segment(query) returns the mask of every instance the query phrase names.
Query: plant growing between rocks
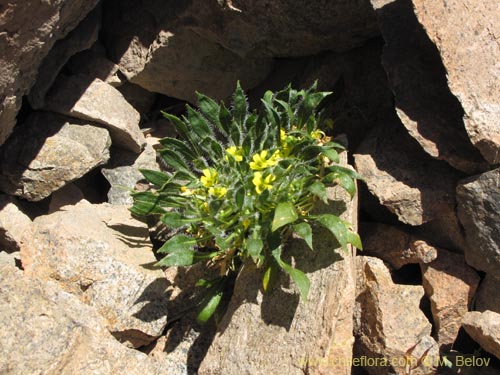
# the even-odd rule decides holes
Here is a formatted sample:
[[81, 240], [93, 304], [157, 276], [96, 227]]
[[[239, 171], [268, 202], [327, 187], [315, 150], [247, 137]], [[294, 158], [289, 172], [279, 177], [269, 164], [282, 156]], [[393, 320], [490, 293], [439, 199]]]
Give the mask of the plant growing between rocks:
[[187, 113], [181, 119], [168, 113], [162, 113], [174, 125], [181, 139], [165, 138], [160, 141], [163, 148], [158, 152], [170, 170], [165, 172], [141, 170], [142, 174], [153, 185], [150, 191], [132, 193], [134, 203], [131, 210], [134, 215], [140, 217], [155, 215], [176, 233], [157, 251], [165, 255], [156, 266], [185, 266], [204, 261], [208, 268], [217, 271], [218, 277], [208, 280], [199, 280], [198, 284], [207, 288], [209, 296], [203, 301], [198, 320], [203, 322], [211, 317], [222, 299], [226, 282], [239, 272], [244, 262], [250, 261], [265, 269], [262, 284], [264, 292], [270, 289], [278, 272], [282, 270], [288, 273], [298, 287], [302, 298], [306, 300], [310, 284], [306, 275], [282, 259], [287, 239], [293, 234], [303, 239], [313, 252], [312, 227], [318, 225], [327, 228], [336, 238], [342, 248], [347, 251], [348, 244], [361, 248], [360, 237], [351, 230], [351, 224], [332, 214], [315, 215], [312, 210], [317, 201], [328, 203], [326, 186], [340, 185], [353, 197], [356, 190], [355, 179], [361, 178], [355, 171], [339, 165], [339, 152], [346, 150], [341, 144], [332, 141], [321, 129], [326, 120], [320, 110], [322, 101], [330, 92], [316, 92], [316, 83], [308, 90], [295, 90], [290, 87], [276, 93], [266, 92], [262, 100], [262, 111], [250, 113], [244, 92], [238, 83], [234, 94], [231, 110], [198, 92], [199, 112], [187, 105]]

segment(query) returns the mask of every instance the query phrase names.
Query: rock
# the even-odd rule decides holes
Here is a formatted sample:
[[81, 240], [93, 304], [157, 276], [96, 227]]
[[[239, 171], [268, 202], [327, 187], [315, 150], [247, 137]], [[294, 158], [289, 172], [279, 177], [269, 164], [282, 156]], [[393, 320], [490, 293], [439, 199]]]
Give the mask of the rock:
[[2, 28], [0, 35], [0, 93], [0, 146], [9, 137], [16, 122], [16, 116], [22, 102], [23, 95], [27, 94], [34, 83], [39, 66], [56, 41], [68, 34], [97, 4], [99, 0], [78, 0], [74, 1], [62, 0], [49, 1], [51, 2], [15, 1], [3, 1], [0, 17]]
[[374, 129], [356, 151], [354, 156], [356, 169], [364, 178], [370, 192], [377, 197], [381, 204], [397, 215], [401, 222], [412, 225], [420, 225], [454, 212], [455, 200], [455, 187], [460, 175], [445, 163], [434, 159], [422, 151], [420, 147], [405, 131], [396, 119], [389, 118], [384, 125]]
[[25, 214], [22, 211], [14, 198], [4, 195], [0, 195], [0, 250], [4, 250], [8, 252], [15, 252], [20, 250], [20, 242], [24, 232], [31, 224], [31, 219]]
[[418, 240], [410, 234], [398, 228], [388, 225], [377, 223], [366, 223], [361, 227], [365, 229], [360, 233], [363, 240], [363, 254], [380, 258], [396, 269], [399, 269], [405, 265], [419, 263], [427, 263], [431, 262], [437, 257], [437, 253], [436, 249], [426, 245], [425, 242]]
[[500, 290], [497, 285], [500, 285], [500, 278], [489, 274], [486, 274], [479, 287], [478, 291], [476, 295], [475, 306], [475, 310], [482, 312], [489, 310], [500, 314]]
[[114, 205], [129, 205], [133, 204], [133, 200], [128, 189], [135, 189], [138, 182], [145, 179], [138, 169], [161, 170], [156, 160], [156, 152], [151, 141], [156, 142], [156, 138], [146, 137], [146, 147], [139, 157], [135, 160], [130, 157], [132, 155], [125, 155], [126, 151], [116, 150], [116, 154], [113, 155], [111, 163], [101, 170], [102, 173], [111, 186], [108, 192], [108, 202]]
[[500, 180], [500, 169], [496, 169], [489, 172], [460, 181], [457, 187], [458, 216], [465, 230], [467, 242], [469, 246], [465, 254], [466, 260], [470, 265], [479, 270], [484, 271], [493, 275], [500, 276], [500, 192], [499, 188]]
[[488, 310], [483, 312], [468, 312], [463, 319], [463, 326], [466, 332], [485, 350], [499, 358], [500, 358], [500, 314]]
[[91, 48], [74, 55], [68, 62], [65, 68], [73, 75], [83, 75], [88, 77], [97, 78], [115, 87], [119, 86], [123, 83], [118, 74], [119, 67], [107, 58], [106, 51], [103, 45], [98, 40]]
[[[431, 366], [439, 356], [439, 351], [436, 342], [430, 337], [431, 325], [419, 307], [424, 291], [421, 286], [409, 285], [398, 285], [393, 282], [388, 269], [379, 258], [362, 256], [357, 258], [357, 267], [358, 273], [355, 318], [355, 324], [356, 344], [355, 357], [378, 358], [383, 364], [385, 359], [385, 364], [377, 366], [366, 366], [365, 370], [370, 374], [407, 374], [405, 359], [408, 356], [408, 364], [412, 369], [411, 374], [418, 374], [425, 375], [434, 373]], [[419, 362], [424, 356], [426, 360]]]
[[92, 46], [97, 39], [99, 31], [101, 18], [101, 9], [99, 5], [84, 18], [76, 28], [69, 33], [64, 39], [58, 40], [43, 61], [38, 71], [37, 79], [28, 96], [28, 100], [34, 109], [40, 109], [44, 106], [45, 96], [54, 82], [57, 76], [63, 67], [73, 55]]
[[[414, 137], [427, 153], [435, 158], [448, 162], [451, 166], [469, 174], [478, 172], [486, 168], [486, 164], [477, 150], [470, 141], [464, 128], [463, 111], [457, 98], [451, 93], [447, 83], [447, 71], [443, 65], [438, 51], [423, 29], [415, 16], [412, 0], [371, 0], [377, 16], [382, 34], [386, 43], [382, 55], [382, 63], [387, 73], [390, 84], [395, 95], [395, 102], [398, 116], [412, 137]], [[456, 27], [443, 28], [443, 19], [436, 17], [435, 21], [441, 28], [456, 33]], [[442, 0], [436, 7], [444, 7]], [[414, 4], [423, 2], [413, 0]]]
[[69, 205], [75, 205], [79, 202], [85, 198], [83, 192], [73, 183], [71, 183], [66, 185], [52, 194], [48, 212], [50, 214], [55, 212], [59, 210], [63, 207]]
[[462, 319], [467, 312], [480, 280], [478, 274], [470, 267], [465, 262], [463, 255], [453, 253], [443, 249], [437, 249], [437, 259], [427, 264], [421, 263], [423, 286], [428, 297], [431, 303], [431, 309], [435, 326], [437, 341], [441, 348], [445, 350], [450, 350], [457, 337]]
[[164, 373], [145, 354], [126, 348], [115, 340], [107, 331], [104, 320], [90, 307], [82, 303], [75, 296], [60, 290], [54, 282], [45, 283], [25, 277], [21, 271], [13, 267], [0, 265], [0, 313], [2, 317], [0, 333], [0, 373], [9, 374], [59, 374], [63, 375], [78, 374], [87, 375], [124, 373], [133, 375], [148, 374], [154, 375]]
[[127, 208], [105, 204], [95, 205], [83, 201], [75, 206], [67, 206], [60, 211], [35, 219], [30, 231], [26, 232], [21, 250], [22, 263], [27, 275], [44, 280], [55, 280], [65, 290], [78, 296], [80, 300], [95, 308], [106, 320], [106, 325], [112, 334], [120, 341], [134, 347], [146, 345], [161, 335], [166, 323], [167, 299], [164, 293], [167, 284], [162, 272], [151, 268], [152, 264], [156, 261], [149, 243], [147, 228], [141, 223], [131, 218]]
[[498, 22], [500, 15], [500, 4], [496, 2], [465, 0], [460, 0], [429, 2], [422, 0], [412, 0], [416, 15], [428, 36], [438, 49], [445, 68], [449, 87], [451, 91], [458, 99], [464, 111], [464, 121], [467, 132], [473, 144], [479, 149], [486, 160], [492, 164], [500, 163], [500, 105], [498, 101], [500, 94], [500, 67], [498, 63], [500, 59], [500, 26]]
[[118, 90], [107, 83], [100, 80], [82, 76], [60, 76], [46, 99], [47, 109], [73, 117], [98, 123], [109, 130], [114, 145], [124, 148], [139, 154], [145, 142], [144, 137], [139, 127], [140, 117], [139, 113], [126, 101]]
[[17, 267], [18, 264], [20, 264], [20, 254], [21, 253], [17, 252], [8, 253], [4, 251], [0, 251], [0, 269], [5, 265], [7, 265]]
[[81, 177], [94, 168], [107, 162], [109, 158], [109, 149], [111, 142], [107, 130], [96, 127], [84, 122], [45, 112], [39, 112], [31, 115], [23, 126], [18, 126], [15, 133], [0, 150], [0, 190], [12, 195], [16, 195], [31, 201], [39, 201], [66, 184]]
[[137, 85], [127, 82], [126, 82], [121, 85], [117, 87], [118, 91], [122, 94], [126, 101], [130, 104], [142, 115], [148, 114], [156, 99], [156, 94], [148, 91]]
[[[295, 259], [296, 267], [306, 272], [311, 284], [307, 302], [300, 301], [296, 286], [282, 273], [274, 288], [264, 295], [260, 290], [262, 281], [262, 271], [249, 264], [241, 271], [235, 283], [234, 292], [226, 312], [219, 325], [213, 342], [199, 370], [199, 375], [218, 374], [262, 374], [266, 373], [289, 374], [322, 374], [327, 373], [350, 374], [350, 365], [335, 358], [351, 359], [353, 343], [352, 326], [355, 274], [353, 252], [345, 253], [337, 249], [337, 241], [325, 231], [318, 231], [314, 237], [314, 256], [302, 240], [292, 239], [287, 247], [287, 254]], [[344, 192], [339, 189], [329, 189], [329, 198], [338, 201], [318, 210], [341, 213], [345, 209], [342, 218], [353, 223], [357, 223], [357, 210], [355, 201], [351, 202]]]

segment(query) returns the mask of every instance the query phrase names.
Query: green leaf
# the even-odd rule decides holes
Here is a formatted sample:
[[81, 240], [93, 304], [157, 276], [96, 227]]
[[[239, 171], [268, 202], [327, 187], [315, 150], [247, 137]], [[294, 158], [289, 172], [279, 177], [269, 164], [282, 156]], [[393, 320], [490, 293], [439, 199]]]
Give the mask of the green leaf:
[[201, 141], [208, 137], [209, 138], [215, 139], [215, 135], [214, 135], [212, 130], [207, 123], [207, 122], [202, 115], [189, 106], [187, 106], [187, 119], [191, 127], [192, 131], [198, 136]]
[[196, 92], [197, 97], [198, 101], [198, 105], [201, 112], [223, 135], [227, 136], [226, 129], [222, 125], [219, 118], [220, 114], [220, 106], [212, 99], [200, 93]]
[[308, 223], [304, 222], [300, 223], [292, 226], [294, 232], [307, 243], [307, 244], [313, 251], [312, 235], [312, 231], [311, 227]]
[[350, 176], [351, 178], [358, 179], [362, 180], [363, 179], [361, 175], [360, 175], [355, 171], [349, 168], [344, 167], [337, 165], [333, 165], [325, 168], [325, 172], [328, 173], [338, 173], [338, 175], [344, 174]]
[[172, 252], [171, 252], [166, 256], [156, 263], [155, 262], [155, 266], [159, 267], [180, 266], [187, 266], [192, 265], [195, 261], [195, 250], [177, 250]]
[[314, 219], [333, 234], [343, 249], [347, 251], [347, 236], [348, 230], [343, 220], [338, 217], [334, 215], [329, 214], [325, 214], [315, 217]]
[[215, 291], [205, 302], [203, 307], [197, 316], [197, 321], [202, 324], [205, 323], [212, 317], [220, 303], [222, 299], [223, 293], [222, 288]]
[[196, 239], [182, 234], [178, 234], [173, 237], [166, 242], [158, 249], [158, 253], [166, 253], [182, 251], [187, 251], [194, 250], [194, 247], [197, 243]]
[[280, 254], [282, 249], [280, 249], [273, 251], [273, 255], [276, 260], [281, 268], [289, 274], [297, 286], [301, 294], [301, 298], [305, 301], [307, 300], [307, 297], [310, 286], [310, 281], [306, 275], [301, 271], [289, 265], [283, 261], [282, 262]]
[[145, 169], [139, 169], [140, 172], [145, 178], [147, 180], [154, 185], [158, 187], [162, 187], [165, 183], [166, 184], [171, 178], [172, 177], [162, 172], [153, 170]]
[[247, 250], [249, 255], [253, 258], [257, 258], [259, 257], [264, 246], [264, 245], [263, 241], [259, 238], [249, 238], [247, 241]]
[[319, 198], [325, 203], [327, 204], [328, 202], [327, 193], [326, 188], [324, 184], [318, 181], [317, 181], [307, 187], [307, 190]]
[[340, 161], [338, 152], [335, 149], [331, 148], [325, 148], [324, 146], [322, 153], [325, 156], [333, 162], [335, 163], [339, 163], [339, 161]]
[[189, 161], [191, 161], [199, 156], [196, 152], [198, 150], [195, 150], [183, 141], [181, 140], [169, 137], [162, 138], [159, 142], [168, 150], [173, 150], [181, 154], [183, 157]]
[[347, 175], [342, 174], [338, 176], [337, 177], [339, 185], [343, 187], [349, 194], [351, 198], [351, 199], [355, 197], [356, 191], [356, 184], [353, 178]]
[[[219, 120], [222, 128], [225, 132], [227, 134], [230, 136], [230, 132], [233, 127], [232, 124], [232, 119], [230, 111], [227, 108], [224, 104], [225, 103], [221, 103], [219, 113]], [[239, 145], [234, 138], [233, 137], [233, 141], [234, 141], [236, 145]]]
[[244, 125], [248, 110], [248, 104], [244, 92], [241, 87], [239, 80], [237, 83], [236, 89], [233, 96], [233, 109], [232, 113], [234, 119], [239, 126], [243, 126]]
[[351, 244], [355, 247], [360, 250], [363, 250], [363, 246], [359, 234], [356, 233], [351, 231], [348, 231], [347, 234], [347, 242]]
[[168, 166], [169, 166], [175, 170], [179, 171], [179, 170], [189, 174], [193, 174], [192, 173], [189, 167], [179, 154], [172, 150], [168, 150], [164, 149], [159, 151], [162, 158]]
[[283, 202], [278, 204], [275, 210], [274, 217], [271, 230], [273, 232], [285, 225], [292, 223], [298, 219], [298, 215], [296, 210], [294, 206], [291, 202]]
[[161, 218], [161, 221], [168, 226], [172, 228], [180, 228], [190, 223], [196, 223], [201, 221], [203, 219], [199, 218], [187, 218], [185, 217], [180, 213], [172, 211], [168, 211], [163, 214]]
[[312, 87], [305, 95], [302, 101], [297, 114], [298, 120], [298, 128], [302, 127], [309, 119], [310, 116], [313, 115], [315, 110], [321, 101], [327, 96], [331, 94], [331, 92], [322, 92], [310, 93], [311, 90], [316, 88]]
[[268, 267], [264, 273], [262, 281], [263, 290], [267, 293], [273, 286], [275, 283], [277, 279], [278, 273], [279, 267], [278, 269], [278, 264], [271, 258], [269, 261], [270, 263]]

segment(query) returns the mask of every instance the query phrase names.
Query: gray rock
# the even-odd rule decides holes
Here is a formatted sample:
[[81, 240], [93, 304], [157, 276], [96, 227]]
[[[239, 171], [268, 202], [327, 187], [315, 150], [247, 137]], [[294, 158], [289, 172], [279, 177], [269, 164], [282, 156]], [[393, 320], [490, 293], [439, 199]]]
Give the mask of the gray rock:
[[465, 254], [467, 262], [478, 270], [484, 271], [493, 275], [500, 276], [500, 192], [499, 188], [500, 174], [500, 169], [496, 169], [489, 172], [461, 181], [457, 187], [458, 215], [461, 222], [465, 230], [467, 240], [469, 246]]
[[488, 310], [483, 312], [468, 312], [463, 319], [463, 326], [465, 330], [476, 342], [480, 344], [482, 348], [500, 359], [500, 314]]
[[2, 11], [0, 15], [0, 22], [2, 29], [0, 37], [0, 145], [4, 143], [11, 133], [16, 122], [16, 116], [22, 102], [22, 96], [28, 93], [35, 81], [38, 70], [43, 60], [57, 40], [61, 39], [71, 31], [88, 13], [97, 4], [99, 0], [78, 0], [74, 1], [62, 0], [48, 1], [26, 1], [2, 1]]
[[73, 374], [92, 375], [103, 375], [123, 373], [134, 375], [150, 374], [154, 375], [164, 373], [159, 367], [144, 354], [127, 348], [116, 341], [107, 331], [104, 320], [90, 307], [79, 301], [77, 297], [63, 291], [53, 282], [44, 283], [27, 277], [19, 270], [12, 266], [0, 265], [0, 313], [2, 317], [0, 324], [0, 373], [16, 375], [28, 374], [67, 375]]
[[[435, 373], [432, 366], [439, 356], [439, 351], [436, 342], [430, 336], [432, 326], [419, 307], [425, 290], [420, 286], [395, 284], [392, 280], [389, 270], [380, 259], [362, 256], [357, 258], [357, 275], [355, 321], [355, 330], [356, 340], [355, 357], [377, 358], [381, 361], [385, 360], [385, 366], [365, 366], [366, 371], [370, 374], [408, 374], [407, 365], [412, 369], [411, 374], [427, 375]], [[404, 363], [407, 357], [409, 363]], [[421, 361], [425, 356], [426, 360]]]
[[111, 141], [107, 130], [90, 125], [84, 122], [44, 112], [32, 114], [23, 126], [17, 127], [15, 133], [0, 150], [0, 189], [9, 194], [18, 196], [31, 201], [39, 201], [66, 184], [81, 177], [94, 168], [107, 162], [109, 158], [109, 149]]
[[31, 219], [24, 213], [22, 211], [14, 198], [6, 195], [0, 195], [0, 250], [5, 250], [9, 252], [15, 252], [20, 250], [20, 242], [24, 233], [31, 224]]
[[67, 63], [66, 68], [72, 75], [82, 75], [94, 78], [97, 78], [115, 87], [119, 86], [123, 83], [118, 74], [119, 67], [107, 58], [106, 50], [98, 40], [91, 48], [83, 51], [73, 56]]
[[396, 269], [399, 269], [405, 265], [409, 264], [428, 263], [433, 261], [437, 256], [437, 251], [409, 233], [396, 227], [378, 223], [365, 223], [362, 227], [364, 228], [361, 234], [363, 241], [363, 254], [380, 258]]
[[396, 214], [399, 220], [404, 223], [416, 226], [439, 218], [445, 215], [454, 214], [455, 198], [455, 186], [461, 175], [445, 163], [434, 159], [422, 151], [419, 145], [406, 132], [398, 120], [390, 118], [384, 125], [374, 129], [356, 151], [354, 156], [356, 169], [364, 178], [370, 192], [377, 197], [380, 203]]
[[101, 16], [101, 8], [97, 7], [87, 15], [74, 30], [72, 30], [64, 39], [58, 40], [43, 61], [38, 71], [37, 79], [28, 96], [28, 100], [34, 109], [40, 109], [44, 106], [45, 96], [54, 82], [57, 76], [63, 67], [73, 55], [92, 46], [97, 39], [100, 26]]
[[500, 313], [500, 288], [498, 287], [500, 284], [500, 277], [492, 276], [494, 275], [487, 274], [482, 281], [479, 287], [478, 291], [476, 295], [475, 306], [475, 310], [482, 312], [489, 310], [495, 312]]
[[[377, 16], [382, 34], [386, 43], [382, 55], [382, 62], [388, 76], [390, 84], [395, 95], [395, 102], [398, 116], [412, 137], [416, 139], [425, 151], [435, 158], [446, 161], [453, 167], [470, 174], [485, 170], [486, 164], [480, 154], [470, 141], [464, 128], [463, 111], [459, 101], [450, 91], [447, 84], [447, 71], [441, 61], [439, 53], [415, 16], [412, 0], [391, 1], [383, 0], [371, 0]], [[436, 22], [440, 29], [449, 30], [453, 27], [442, 27], [444, 20], [436, 18]]]
[[151, 268], [155, 260], [148, 238], [148, 231], [145, 225], [131, 218], [128, 209], [122, 206], [112, 206], [107, 204], [95, 205], [83, 201], [75, 206], [68, 206], [50, 215], [38, 217], [24, 237], [21, 253], [22, 263], [27, 275], [44, 280], [54, 280], [65, 290], [78, 296], [81, 300], [94, 308], [105, 318], [107, 328], [120, 341], [134, 347], [146, 345], [161, 335], [166, 324], [167, 312], [166, 280], [160, 270]]
[[435, 260], [427, 264], [421, 263], [423, 285], [425, 292], [431, 303], [431, 309], [436, 331], [437, 342], [443, 350], [450, 350], [458, 335], [462, 319], [467, 312], [470, 304], [474, 296], [480, 280], [477, 272], [467, 265], [463, 255], [453, 253], [443, 249], [436, 249], [438, 255]]
[[466, 2], [459, 0], [455, 0], [443, 2], [429, 2], [422, 0], [412, 0], [418, 20], [438, 49], [446, 71], [446, 75], [451, 92], [457, 97], [464, 111], [464, 121], [467, 132], [473, 144], [479, 149], [486, 160], [492, 164], [500, 163], [500, 105], [498, 101], [500, 94], [500, 46], [498, 40], [500, 33], [500, 25], [498, 21], [500, 14], [500, 3], [493, 1], [470, 0]]
[[47, 109], [73, 117], [97, 123], [109, 130], [114, 145], [124, 148], [139, 154], [145, 142], [144, 137], [139, 127], [140, 117], [139, 113], [126, 101], [118, 90], [107, 83], [90, 77], [80, 76], [60, 76], [46, 99]]
[[161, 170], [156, 160], [156, 151], [152, 146], [157, 143], [157, 138], [146, 137], [146, 146], [143, 152], [135, 159], [136, 155], [131, 155], [124, 151], [118, 151], [114, 154], [110, 163], [104, 168], [101, 171], [104, 176], [111, 186], [107, 194], [109, 203], [116, 205], [131, 205], [133, 202], [129, 189], [135, 189], [138, 182], [145, 179], [138, 169]]
[[8, 253], [4, 251], [0, 251], [0, 268], [5, 265], [13, 266], [17, 267], [17, 264], [20, 264], [20, 252], [16, 252]]
[[[351, 368], [345, 361], [336, 361], [337, 358], [346, 359], [351, 358], [353, 341], [352, 324], [355, 285], [354, 252], [344, 253], [340, 250], [334, 250], [339, 245], [327, 233], [318, 231], [316, 235], [314, 256], [302, 240], [293, 239], [287, 246], [287, 254], [295, 259], [296, 266], [306, 272], [311, 282], [308, 301], [300, 301], [296, 286], [283, 273], [273, 289], [264, 295], [261, 291], [262, 270], [256, 269], [254, 265], [247, 264], [237, 278], [233, 295], [226, 313], [222, 319], [213, 342], [199, 370], [199, 375], [218, 374], [261, 374], [265, 373], [290, 374], [321, 374], [325, 373], [350, 374]], [[357, 210], [355, 201], [350, 203], [344, 192], [335, 189], [329, 193], [331, 198], [335, 197], [340, 201], [338, 206], [330, 202], [328, 209], [332, 212], [342, 212], [342, 206], [348, 205], [342, 217], [356, 224]]]

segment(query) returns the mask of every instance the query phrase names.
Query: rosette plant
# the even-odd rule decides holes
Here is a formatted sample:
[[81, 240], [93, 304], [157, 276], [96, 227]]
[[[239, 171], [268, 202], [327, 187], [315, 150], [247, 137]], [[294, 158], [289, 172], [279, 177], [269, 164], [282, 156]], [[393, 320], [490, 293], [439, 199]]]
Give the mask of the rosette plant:
[[220, 276], [215, 279], [200, 280], [199, 284], [208, 288], [208, 297], [203, 301], [198, 319], [203, 322], [212, 315], [223, 297], [224, 285], [228, 277], [238, 273], [245, 261], [250, 261], [265, 269], [262, 284], [264, 291], [269, 290], [274, 275], [281, 270], [288, 273], [296, 284], [304, 301], [307, 296], [310, 283], [306, 275], [281, 259], [287, 238], [293, 233], [313, 248], [313, 226], [318, 225], [327, 228], [336, 238], [341, 247], [346, 250], [349, 243], [361, 249], [360, 237], [351, 230], [351, 224], [332, 214], [314, 215], [312, 210], [316, 201], [328, 203], [326, 186], [340, 185], [353, 197], [356, 190], [355, 180], [360, 177], [356, 172], [339, 164], [339, 153], [345, 149], [341, 144], [334, 142], [321, 130], [324, 120], [318, 108], [329, 92], [316, 92], [316, 83], [309, 90], [295, 90], [290, 87], [275, 93], [269, 91], [263, 96], [261, 112], [250, 112], [244, 92], [238, 82], [234, 95], [231, 109], [198, 92], [198, 111], [187, 105], [185, 117], [180, 118], [167, 113], [162, 113], [175, 127], [180, 139], [166, 137], [161, 140], [160, 156], [168, 167], [166, 172], [140, 170], [151, 185], [150, 191], [132, 193], [134, 201], [131, 211], [136, 216], [156, 215], [167, 226], [175, 230], [175, 234], [165, 242], [157, 252], [165, 255], [156, 266], [186, 266], [203, 261]]

